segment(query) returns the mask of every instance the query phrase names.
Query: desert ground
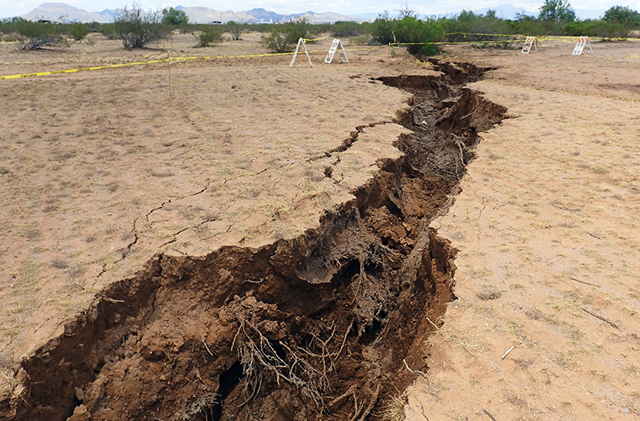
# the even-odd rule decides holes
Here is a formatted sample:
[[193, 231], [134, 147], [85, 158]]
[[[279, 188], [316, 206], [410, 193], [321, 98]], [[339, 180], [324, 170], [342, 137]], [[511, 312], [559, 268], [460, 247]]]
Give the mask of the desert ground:
[[[39, 359], [75, 333], [67, 326], [81, 314], [90, 315], [98, 297], [116, 306], [122, 300], [104, 292], [164, 259], [209, 256], [230, 245], [259, 251], [281, 240], [296, 241], [318, 227], [323, 217], [349, 202], [385, 168], [384, 161], [401, 159], [398, 141], [412, 132], [401, 121], [412, 105], [414, 93], [389, 86], [376, 78], [409, 75], [438, 77], [438, 70], [399, 49], [392, 58], [387, 47], [370, 48], [344, 43], [351, 63], [322, 64], [330, 39], [311, 45], [313, 69], [301, 55], [290, 70], [291, 56], [229, 57], [266, 54], [256, 33], [212, 48], [194, 49], [191, 35], [177, 35], [155, 49], [124, 51], [119, 43], [92, 33], [95, 44], [75, 44], [64, 50], [21, 52], [12, 44], [0, 44], [0, 76], [188, 56], [221, 57], [1, 81], [0, 222], [4, 235], [0, 248], [0, 338], [1, 401], [30, 400], [19, 366], [37, 354]], [[425, 358], [407, 357], [410, 368], [423, 372], [407, 390], [370, 399], [391, 402], [368, 411], [354, 403], [355, 417], [387, 418], [393, 403], [403, 402], [407, 420], [503, 420], [640, 419], [640, 281], [640, 232], [636, 220], [640, 206], [638, 123], [640, 119], [640, 41], [593, 42], [593, 55], [571, 57], [574, 39], [544, 39], [537, 53], [525, 55], [513, 50], [479, 50], [466, 45], [445, 45], [440, 60], [493, 68], [468, 87], [482, 92], [485, 98], [508, 109], [505, 121], [484, 133], [457, 194], [450, 193], [438, 216], [425, 221], [457, 249], [454, 300], [443, 316], [421, 320], [435, 333], [419, 344]], [[75, 392], [74, 420], [86, 419], [100, 395], [121, 386], [105, 382]], [[117, 361], [106, 362], [104, 373], [124, 371]], [[233, 276], [221, 266], [216, 276], [233, 283]], [[415, 241], [405, 226], [405, 249]], [[230, 304], [246, 306], [249, 295]], [[204, 338], [201, 352], [213, 355]], [[102, 408], [104, 419], [119, 419]]]
[[593, 43], [593, 55], [571, 56], [572, 40], [545, 40], [539, 52], [528, 55], [505, 51], [480, 51], [462, 47], [448, 47], [449, 58], [498, 68], [470, 87], [482, 91], [488, 99], [507, 107], [512, 117], [483, 135], [477, 154], [461, 184], [462, 192], [447, 214], [432, 224], [458, 248], [455, 295], [459, 298], [450, 305], [439, 332], [424, 345], [433, 348], [428, 374], [410, 387], [408, 420], [490, 420], [486, 411], [498, 420], [640, 420], [640, 228], [637, 217], [640, 209], [640, 85], [637, 77], [640, 66], [640, 43], [635, 40], [622, 43]]
[[[2, 247], [3, 287], [3, 357], [21, 358], [50, 338], [60, 321], [86, 306], [97, 290], [140, 269], [157, 251], [200, 256], [229, 243], [257, 247], [279, 238], [290, 238], [315, 225], [323, 211], [350, 198], [350, 191], [370, 177], [377, 158], [398, 156], [399, 151], [390, 144], [405, 129], [391, 122], [397, 111], [407, 106], [408, 93], [371, 82], [357, 72], [346, 73], [346, 66], [327, 66], [320, 72], [309, 67], [303, 55], [294, 70], [288, 68], [291, 56], [217, 60], [204, 63], [178, 62], [172, 66], [170, 94], [168, 64], [10, 81], [3, 83], [2, 225], [6, 231]], [[4, 45], [3, 75], [167, 58], [167, 51], [124, 51], [119, 41], [103, 41], [94, 46], [80, 45], [65, 51], [15, 52], [12, 44]], [[342, 144], [359, 125], [374, 125], [365, 132], [368, 148], [343, 160], [344, 178], [335, 183], [323, 173], [329, 162], [323, 153]], [[212, 49], [192, 49], [195, 40], [189, 35], [173, 41], [183, 45], [175, 54], [194, 56], [269, 53], [258, 45], [259, 33], [235, 44], [229, 42]]]

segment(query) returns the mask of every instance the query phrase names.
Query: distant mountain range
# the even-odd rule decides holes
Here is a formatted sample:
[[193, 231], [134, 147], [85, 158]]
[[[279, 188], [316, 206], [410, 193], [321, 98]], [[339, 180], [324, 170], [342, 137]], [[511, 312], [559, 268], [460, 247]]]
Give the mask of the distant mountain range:
[[[189, 7], [177, 6], [176, 9], [184, 11], [189, 18], [189, 22], [196, 23], [224, 22], [233, 21], [247, 23], [272, 23], [285, 22], [303, 17], [314, 23], [332, 23], [336, 21], [353, 20], [355, 19], [346, 15], [335, 13], [316, 13], [311, 11], [295, 14], [284, 15], [258, 8], [247, 11], [236, 12], [230, 11], [218, 11], [205, 7]], [[111, 22], [117, 10], [104, 10], [100, 12], [90, 12], [62, 3], [44, 3], [21, 17], [29, 20], [44, 19], [53, 21], [74, 22], [92, 22], [107, 23]]]
[[[310, 11], [302, 13], [285, 15], [259, 8], [241, 12], [225, 11], [218, 11], [205, 7], [189, 7], [177, 6], [176, 9], [184, 11], [192, 23], [228, 22], [233, 21], [247, 23], [274, 23], [285, 22], [303, 17], [313, 23], [332, 23], [338, 21], [364, 21], [376, 19], [378, 13], [365, 13], [349, 15], [334, 13], [317, 13]], [[90, 12], [62, 3], [44, 3], [21, 17], [30, 20], [44, 19], [53, 21], [72, 22], [91, 22], [108, 23], [112, 21], [117, 11], [108, 9], [100, 12]], [[537, 15], [539, 11], [528, 11], [521, 7], [517, 7], [511, 4], [501, 4], [494, 7], [489, 7], [473, 10], [474, 14], [484, 14], [491, 10], [495, 10], [498, 17], [505, 19], [515, 19], [517, 14], [533, 16]], [[575, 9], [576, 14], [579, 19], [595, 19], [601, 17], [606, 9]]]
[[295, 19], [306, 18], [309, 22], [316, 23], [332, 23], [337, 21], [352, 20], [349, 16], [336, 13], [316, 13], [312, 11], [301, 13], [285, 15], [280, 14], [260, 8], [255, 8], [251, 10], [238, 12], [229, 11], [218, 11], [204, 7], [189, 7], [177, 6], [176, 9], [184, 11], [189, 18], [189, 21], [195, 23], [208, 23], [214, 21], [226, 22], [231, 21], [247, 23], [270, 23], [287, 22]]
[[97, 22], [104, 23], [111, 22], [115, 14], [115, 10], [104, 10], [101, 12], [90, 12], [62, 3], [44, 3], [34, 9], [21, 17], [28, 20], [44, 19], [53, 21], [74, 22]]

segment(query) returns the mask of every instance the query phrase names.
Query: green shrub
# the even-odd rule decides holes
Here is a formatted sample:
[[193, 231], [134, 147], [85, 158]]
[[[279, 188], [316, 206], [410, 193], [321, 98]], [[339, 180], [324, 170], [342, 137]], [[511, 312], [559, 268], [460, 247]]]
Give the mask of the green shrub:
[[292, 51], [293, 47], [293, 43], [289, 39], [286, 33], [282, 31], [278, 26], [274, 26], [269, 34], [262, 35], [262, 41], [265, 46], [270, 50], [277, 53], [282, 53]]
[[[464, 36], [458, 33], [489, 34], [511, 34], [515, 33], [512, 28], [509, 21], [503, 19], [497, 18], [494, 11], [490, 10], [484, 15], [475, 14], [475, 12], [464, 10], [452, 19], [439, 19], [438, 22], [442, 24], [447, 34], [456, 34], [458, 39], [448, 36], [448, 41], [465, 41]], [[471, 40], [474, 41], [494, 40], [493, 38], [489, 39], [481, 39], [477, 37]]]
[[371, 27], [372, 35], [372, 41], [383, 45], [397, 42], [396, 37], [394, 33], [394, 24], [395, 20], [390, 17], [388, 12], [386, 10], [376, 18]]
[[350, 21], [338, 21], [333, 24], [331, 31], [334, 37], [340, 37], [338, 38], [349, 37], [355, 37], [361, 34], [361, 26], [359, 23]]
[[604, 13], [603, 20], [610, 23], [615, 23], [623, 25], [631, 29], [640, 28], [640, 13], [627, 7], [617, 6], [613, 6]]
[[68, 45], [62, 33], [60, 25], [54, 25], [47, 23], [43, 23], [33, 22], [21, 19], [15, 23], [15, 29], [18, 35], [17, 39], [20, 44], [20, 48], [24, 50], [37, 50], [47, 46], [68, 46]]
[[15, 29], [15, 24], [19, 18], [15, 18], [11, 19], [10, 18], [0, 19], [0, 33], [5, 34], [12, 34], [16, 32]]
[[437, 48], [431, 43], [439, 41], [445, 36], [444, 28], [433, 20], [420, 20], [413, 16], [407, 16], [402, 19], [395, 22], [395, 33], [399, 42], [404, 43], [408, 43], [408, 51], [412, 54], [429, 55], [433, 55], [437, 53]]
[[540, 7], [539, 20], [568, 23], [576, 20], [576, 15], [571, 5], [568, 0], [545, 0], [544, 4]]
[[168, 9], [162, 9], [162, 21], [165, 25], [180, 26], [185, 25], [189, 23], [189, 19], [186, 13], [182, 10], [177, 10], [172, 7]]
[[131, 9], [125, 8], [117, 14], [114, 20], [113, 27], [115, 35], [121, 40], [125, 49], [129, 49], [142, 48], [151, 43], [157, 42], [168, 37], [170, 32], [166, 26], [161, 23], [160, 12], [149, 12], [145, 13], [141, 10], [140, 6], [134, 3]]
[[89, 33], [89, 28], [87, 25], [80, 23], [73, 23], [68, 28], [68, 35], [76, 41], [81, 41], [86, 38]]
[[371, 40], [369, 35], [361, 35], [357, 37], [350, 38], [350, 41], [352, 45], [365, 45], [370, 44]]
[[578, 35], [597, 36], [607, 38], [624, 38], [628, 36], [629, 30], [640, 26], [640, 13], [627, 7], [615, 6], [609, 9], [601, 20], [592, 20], [578, 21], [570, 4], [567, 0], [545, 0], [537, 17], [518, 14], [514, 20], [499, 19], [494, 12], [490, 10], [484, 15], [479, 15], [472, 12], [463, 10], [460, 14], [450, 18], [439, 18], [437, 22], [443, 26], [447, 34], [446, 39], [450, 42], [474, 42], [473, 48], [503, 48], [500, 43], [504, 44], [505, 48], [510, 48], [514, 40], [504, 36], [519, 34], [538, 36], [545, 35]]
[[232, 40], [241, 40], [242, 38], [242, 34], [243, 34], [245, 30], [244, 25], [242, 25], [233, 21], [229, 21], [227, 24], [227, 29], [232, 35]]
[[575, 22], [566, 25], [565, 29], [568, 35], [577, 36], [592, 36], [601, 37], [605, 39], [626, 39], [630, 32], [629, 28], [622, 24], [615, 22], [609, 22], [602, 20], [587, 20], [583, 21]]
[[108, 39], [112, 40], [119, 39], [118, 35], [116, 33], [114, 24], [104, 24], [100, 26], [100, 33], [106, 37]]
[[273, 25], [273, 26], [268, 34], [262, 36], [262, 41], [268, 49], [277, 53], [292, 51], [300, 38], [307, 38], [310, 34], [310, 23], [305, 19], [301, 19], [301, 20], [280, 25]]
[[287, 23], [283, 25], [284, 29], [284, 33], [286, 33], [288, 39], [292, 44], [296, 44], [300, 38], [308, 38], [312, 36], [311, 24], [309, 22], [306, 18], [302, 18], [297, 21]]
[[200, 33], [196, 37], [198, 43], [197, 47], [203, 48], [217, 45], [223, 42], [223, 32], [221, 28], [216, 26], [208, 25], [202, 29]]
[[425, 45], [421, 45], [419, 50], [416, 55], [425, 56], [432, 56], [438, 54], [438, 48], [433, 44], [423, 44]]
[[437, 54], [437, 47], [432, 43], [442, 40], [445, 35], [444, 27], [433, 19], [421, 20], [410, 14], [406, 14], [404, 18], [400, 19], [391, 19], [386, 11], [376, 19], [372, 26], [373, 40], [378, 43], [382, 44], [401, 43], [406, 43], [408, 50], [411, 54], [427, 56]]

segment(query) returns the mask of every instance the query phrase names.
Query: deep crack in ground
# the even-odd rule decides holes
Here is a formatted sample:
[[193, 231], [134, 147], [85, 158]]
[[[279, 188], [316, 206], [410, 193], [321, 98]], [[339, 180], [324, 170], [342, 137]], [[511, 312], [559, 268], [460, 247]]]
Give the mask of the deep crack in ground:
[[432, 62], [444, 76], [405, 76], [381, 78], [384, 83], [413, 92], [413, 110], [398, 116], [398, 122], [415, 132], [399, 139], [396, 146], [405, 153], [400, 159], [379, 161], [380, 171], [372, 181], [354, 192], [356, 198], [323, 216], [318, 226], [291, 240], [280, 240], [260, 248], [224, 247], [203, 257], [157, 255], [133, 277], [116, 283], [104, 290], [88, 309], [65, 327], [65, 333], [40, 349], [16, 369], [17, 388], [11, 401], [0, 402], [0, 413], [13, 413], [16, 420], [206, 420], [257, 419], [324, 420], [360, 420], [376, 418], [384, 401], [404, 388], [416, 377], [406, 366], [426, 372], [426, 352], [421, 345], [453, 297], [454, 249], [429, 226], [430, 221], [449, 207], [479, 139], [477, 134], [502, 120], [507, 110], [484, 99], [478, 93], [460, 85], [478, 79], [484, 70], [461, 62], [455, 65]]

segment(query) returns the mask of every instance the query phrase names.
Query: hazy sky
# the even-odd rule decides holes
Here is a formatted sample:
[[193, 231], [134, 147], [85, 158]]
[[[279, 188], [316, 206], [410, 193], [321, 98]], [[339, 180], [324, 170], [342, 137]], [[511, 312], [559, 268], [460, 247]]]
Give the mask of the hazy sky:
[[[371, 12], [377, 13], [387, 10], [393, 12], [399, 9], [405, 4], [405, 0], [331, 0], [324, 2], [319, 1], [283, 0], [237, 0], [233, 2], [218, 0], [178, 0], [171, 2], [164, 0], [137, 0], [144, 10], [152, 10], [172, 6], [203, 6], [216, 10], [232, 10], [236, 12], [256, 8], [262, 8], [282, 14], [298, 13], [310, 10], [316, 12], [326, 12], [330, 11], [345, 14], [351, 14]], [[422, 1], [407, 1], [409, 8], [423, 15], [440, 15], [450, 13], [457, 13], [464, 9], [471, 10], [494, 6], [504, 3], [510, 3], [517, 7], [522, 7], [528, 11], [536, 12], [544, 0], [432, 0]], [[17, 16], [27, 13], [44, 2], [43, 0], [0, 0], [0, 17]], [[59, 1], [70, 5], [91, 12], [107, 9], [117, 9], [132, 4], [134, 0], [107, 0], [101, 1], [77, 0]], [[629, 3], [625, 0], [620, 1], [612, 0], [569, 0], [574, 9], [607, 9], [612, 6], [617, 5], [628, 6], [636, 10], [640, 10], [640, 0], [633, 0]]]

